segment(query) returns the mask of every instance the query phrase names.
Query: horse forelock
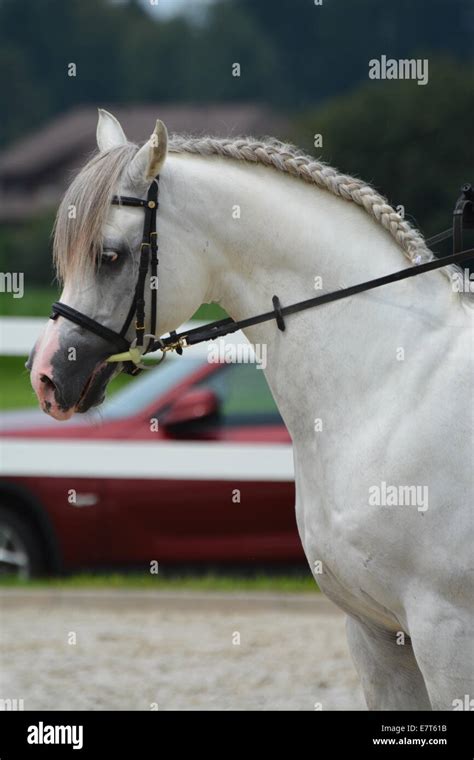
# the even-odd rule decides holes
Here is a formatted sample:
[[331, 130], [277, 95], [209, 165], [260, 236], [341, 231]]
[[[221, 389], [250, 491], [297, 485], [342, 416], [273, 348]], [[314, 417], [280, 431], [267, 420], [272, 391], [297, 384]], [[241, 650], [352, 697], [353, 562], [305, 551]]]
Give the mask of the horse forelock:
[[63, 282], [69, 275], [78, 278], [90, 271], [95, 265], [101, 249], [102, 232], [105, 221], [109, 212], [112, 198], [122, 177], [138, 148], [133, 143], [126, 143], [110, 150], [94, 154], [75, 177], [67, 189], [57, 212], [53, 234], [53, 258], [58, 279]]

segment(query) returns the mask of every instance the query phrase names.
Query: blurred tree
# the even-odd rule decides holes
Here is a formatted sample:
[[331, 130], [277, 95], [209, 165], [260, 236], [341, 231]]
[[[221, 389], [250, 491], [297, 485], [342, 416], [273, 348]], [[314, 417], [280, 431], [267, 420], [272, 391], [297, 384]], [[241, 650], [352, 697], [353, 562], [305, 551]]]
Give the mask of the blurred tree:
[[322, 0], [321, 6], [313, 0], [239, 0], [239, 5], [257, 23], [259, 31], [275, 47], [278, 64], [275, 69], [270, 97], [273, 102], [300, 107], [337, 94], [352, 87], [367, 77], [368, 61], [383, 54], [395, 58], [411, 57], [422, 48], [434, 53], [450, 51], [452, 55], [462, 60], [473, 57], [474, 19], [472, 0], [399, 0], [395, 3], [377, 0]]
[[[473, 58], [474, 16], [471, 0], [399, 0], [396, 4], [374, 0], [325, 0], [321, 6], [310, 0], [220, 0], [211, 5], [199, 22], [180, 16], [160, 21], [153, 13], [153, 6], [131, 0], [118, 3], [107, 0], [38, 0], [27, 4], [12, 0], [0, 0], [0, 145], [32, 129], [50, 117], [79, 103], [178, 101], [261, 100], [288, 108], [301, 108], [349, 90], [367, 77], [368, 59], [385, 54], [390, 57], [410, 57], [418, 50], [448, 53], [460, 60]], [[241, 77], [231, 77], [231, 64], [241, 63]], [[76, 63], [77, 77], [68, 76], [67, 63]]]
[[[196, 100], [219, 101], [240, 100], [247, 101], [257, 99], [266, 103], [270, 101], [273, 76], [278, 56], [273, 39], [260, 30], [250, 14], [245, 11], [240, 2], [218, 2], [209, 10], [206, 28], [196, 35], [194, 53], [193, 77], [189, 99]], [[234, 63], [240, 64], [240, 76], [232, 76], [232, 67]]]
[[[113, 8], [103, 0], [73, 0], [67, 3], [60, 0], [41, 0], [26, 6], [13, 0], [3, 0], [0, 5], [0, 49], [8, 53], [0, 58], [2, 122], [0, 129], [0, 139], [2, 143], [22, 132], [29, 131], [47, 118], [77, 103], [92, 102], [106, 94], [109, 101], [120, 97], [122, 57], [121, 40], [125, 33], [126, 9], [119, 6]], [[68, 63], [76, 63], [77, 76], [68, 76]]]
[[[413, 81], [368, 82], [347, 95], [329, 101], [319, 108], [305, 113], [296, 121], [294, 133], [295, 142], [342, 171], [361, 177], [387, 196], [393, 205], [403, 204], [408, 218], [421, 227], [427, 236], [451, 225], [450, 213], [463, 183], [470, 180], [474, 182], [474, 167], [465, 160], [473, 155], [471, 127], [474, 121], [474, 72], [472, 67], [445, 59], [430, 60], [429, 83], [420, 87]], [[314, 149], [313, 136], [319, 133], [323, 135], [323, 149]]]
[[14, 224], [4, 224], [0, 226], [0, 271], [23, 272], [28, 287], [51, 286], [54, 281], [54, 273], [52, 263], [51, 240], [51, 234], [54, 218], [54, 213], [48, 213], [30, 219], [20, 225]]

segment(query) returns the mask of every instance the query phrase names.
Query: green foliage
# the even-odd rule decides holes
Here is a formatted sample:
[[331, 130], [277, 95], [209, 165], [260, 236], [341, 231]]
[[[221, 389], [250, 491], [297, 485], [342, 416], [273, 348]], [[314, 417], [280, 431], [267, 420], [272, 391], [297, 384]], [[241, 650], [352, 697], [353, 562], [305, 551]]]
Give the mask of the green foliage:
[[[24, 272], [25, 281], [25, 290], [38, 286], [52, 286], [54, 275], [52, 267], [51, 248], [50, 238], [54, 217], [52, 213], [23, 221], [19, 224], [0, 225], [0, 271]], [[10, 301], [11, 309], [5, 298], [2, 298], [1, 312], [19, 314], [22, 308], [18, 301]]]
[[[429, 83], [421, 87], [412, 81], [368, 82], [347, 95], [341, 96], [303, 114], [296, 122], [294, 136], [295, 142], [342, 171], [362, 178], [373, 185], [395, 205], [404, 204], [407, 218], [429, 235], [450, 226], [452, 208], [464, 181], [474, 181], [472, 164], [466, 164], [466, 158], [472, 156], [472, 136], [470, 127], [474, 117], [474, 74], [472, 67], [444, 59], [434, 61], [430, 58]], [[313, 148], [313, 135], [318, 133], [323, 135], [323, 150]]]
[[[114, 2], [107, 0], [36, 0], [25, 5], [17, 0], [0, 0], [0, 146], [30, 131], [53, 116], [81, 103], [94, 103], [112, 108], [114, 103], [171, 101], [190, 102], [254, 99], [296, 109], [349, 90], [367, 77], [367, 59], [385, 54], [392, 57], [411, 57], [423, 48], [435, 55], [443, 50], [460, 60], [473, 58], [471, 0], [398, 0], [397, 4], [372, 0], [325, 2], [320, 6], [309, 0], [215, 0], [199, 23], [182, 16], [164, 20], [155, 14], [156, 7], [142, 1]], [[231, 76], [232, 62], [241, 63], [241, 77]], [[71, 61], [77, 65], [77, 77], [69, 77], [66, 68]]]
[[[0, 374], [1, 378], [0, 397], [0, 411], [12, 409], [21, 409], [30, 407], [34, 408], [38, 406], [38, 402], [31, 386], [29, 373], [25, 368], [25, 361], [26, 357], [8, 356], [0, 356]], [[121, 374], [110, 383], [106, 395], [111, 396], [127, 384], [132, 381], [132, 377]]]
[[340, 0], [333, 2], [326, 0], [319, 6], [311, 0], [239, 0], [237, 5], [253, 19], [259, 34], [272, 46], [277, 64], [273, 75], [270, 100], [292, 107], [302, 107], [349, 90], [367, 78], [368, 61], [383, 54], [395, 58], [418, 57], [421, 50], [429, 51], [431, 57], [447, 52], [461, 60], [473, 58], [471, 0], [398, 0], [394, 2], [375, 0]]

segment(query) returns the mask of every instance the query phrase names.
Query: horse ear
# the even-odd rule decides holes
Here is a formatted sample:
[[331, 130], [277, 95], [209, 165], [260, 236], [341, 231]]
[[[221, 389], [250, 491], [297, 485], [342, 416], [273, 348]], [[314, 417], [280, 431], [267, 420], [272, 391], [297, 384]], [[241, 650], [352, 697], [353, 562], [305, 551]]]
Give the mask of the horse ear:
[[102, 152], [117, 147], [127, 142], [127, 140], [119, 121], [110, 113], [103, 109], [98, 109], [98, 120], [96, 133], [98, 149]]
[[130, 178], [134, 184], [143, 184], [144, 181], [150, 181], [159, 174], [165, 161], [167, 154], [168, 135], [166, 127], [161, 120], [157, 120], [155, 128], [150, 138], [139, 150], [132, 161], [129, 170], [129, 174]]

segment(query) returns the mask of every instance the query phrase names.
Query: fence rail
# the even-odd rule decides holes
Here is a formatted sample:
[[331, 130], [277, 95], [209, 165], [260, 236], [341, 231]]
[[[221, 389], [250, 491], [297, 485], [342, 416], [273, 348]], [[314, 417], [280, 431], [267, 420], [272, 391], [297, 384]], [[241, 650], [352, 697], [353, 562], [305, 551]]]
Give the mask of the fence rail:
[[[0, 356], [27, 356], [47, 323], [46, 318], [26, 317], [15, 317], [5, 316], [0, 318]], [[198, 346], [192, 346], [184, 352], [183, 356], [207, 356], [208, 349], [206, 343]], [[235, 344], [248, 342], [243, 333], [239, 332], [225, 338], [225, 342]], [[206, 322], [195, 321], [183, 324], [178, 330], [179, 331], [194, 327], [202, 326]]]

